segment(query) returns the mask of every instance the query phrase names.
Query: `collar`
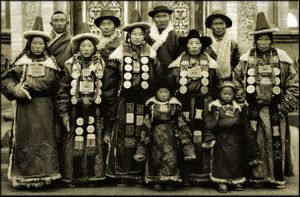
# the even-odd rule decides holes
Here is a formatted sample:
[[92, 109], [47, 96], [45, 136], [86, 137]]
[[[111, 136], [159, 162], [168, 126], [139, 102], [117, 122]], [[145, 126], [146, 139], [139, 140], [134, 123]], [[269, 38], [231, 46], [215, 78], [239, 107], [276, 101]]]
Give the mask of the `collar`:
[[178, 105], [181, 107], [182, 107], [182, 105], [180, 101], [175, 97], [171, 97], [169, 101], [163, 102], [158, 101], [155, 97], [154, 95], [153, 97], [152, 97], [146, 101], [146, 106], [150, 105], [151, 103], [156, 104], [168, 104], [173, 105], [171, 104]]

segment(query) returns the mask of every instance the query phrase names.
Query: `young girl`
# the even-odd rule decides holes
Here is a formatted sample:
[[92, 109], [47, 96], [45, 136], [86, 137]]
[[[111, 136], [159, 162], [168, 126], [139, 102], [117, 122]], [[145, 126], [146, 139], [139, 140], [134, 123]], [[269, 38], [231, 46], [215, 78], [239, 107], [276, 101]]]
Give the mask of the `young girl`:
[[205, 119], [205, 127], [203, 148], [213, 148], [211, 167], [212, 171], [210, 176], [212, 181], [218, 183], [218, 191], [223, 193], [227, 191], [227, 184], [233, 184], [238, 191], [243, 190], [242, 185], [241, 184], [246, 181], [247, 169], [247, 163], [251, 166], [256, 166], [260, 163], [259, 158], [259, 150], [258, 145], [255, 139], [255, 134], [251, 126], [247, 115], [246, 106], [242, 107], [234, 100], [236, 89], [235, 85], [229, 81], [225, 81], [220, 85], [219, 98], [209, 104], [209, 113]]
[[178, 167], [177, 148], [177, 136], [183, 145], [184, 157], [185, 160], [190, 160], [196, 158], [194, 147], [191, 138], [191, 133], [186, 122], [186, 120], [182, 113], [182, 105], [175, 97], [171, 97], [170, 91], [166, 85], [168, 83], [165, 83], [159, 87], [156, 92], [156, 96], [151, 97], [146, 103], [146, 113], [144, 121], [144, 128], [141, 133], [141, 143], [137, 148], [136, 155], [133, 157], [138, 161], [143, 161], [147, 158], [146, 164], [145, 181], [147, 183], [154, 183], [154, 189], [158, 190], [162, 189], [161, 182], [168, 189], [174, 189], [173, 182], [182, 182]]

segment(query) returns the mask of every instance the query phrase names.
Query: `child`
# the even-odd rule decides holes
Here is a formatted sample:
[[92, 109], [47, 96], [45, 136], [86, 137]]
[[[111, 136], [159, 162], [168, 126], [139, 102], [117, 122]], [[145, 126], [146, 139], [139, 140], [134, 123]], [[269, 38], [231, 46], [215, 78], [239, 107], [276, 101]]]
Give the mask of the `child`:
[[[250, 127], [250, 122], [247, 115], [246, 106], [242, 107], [234, 100], [236, 89], [235, 85], [230, 81], [225, 81], [220, 85], [219, 98], [209, 104], [209, 113], [205, 119], [205, 127], [203, 148], [213, 148], [211, 166], [212, 171], [210, 176], [212, 181], [218, 183], [218, 191], [222, 193], [227, 192], [227, 184], [231, 184], [235, 186], [235, 190], [239, 191], [243, 190], [242, 183], [246, 181], [247, 169], [247, 163], [251, 166], [256, 166], [261, 162], [259, 159], [259, 148], [254, 135], [254, 130]], [[257, 172], [255, 176], [259, 176]], [[260, 170], [258, 167], [256, 170]]]
[[133, 157], [140, 162], [147, 159], [146, 163], [145, 182], [148, 183], [154, 183], [153, 189], [158, 190], [162, 189], [162, 184], [168, 189], [174, 189], [174, 182], [182, 182], [178, 168], [177, 147], [177, 137], [184, 146], [183, 150], [184, 152], [185, 160], [190, 160], [196, 158], [194, 147], [192, 143], [190, 131], [181, 110], [181, 104], [175, 97], [171, 97], [170, 89], [165, 85], [168, 83], [165, 83], [159, 87], [156, 92], [156, 96], [151, 97], [146, 103], [147, 110], [144, 121], [144, 128], [141, 134], [141, 142], [137, 148], [136, 155]]

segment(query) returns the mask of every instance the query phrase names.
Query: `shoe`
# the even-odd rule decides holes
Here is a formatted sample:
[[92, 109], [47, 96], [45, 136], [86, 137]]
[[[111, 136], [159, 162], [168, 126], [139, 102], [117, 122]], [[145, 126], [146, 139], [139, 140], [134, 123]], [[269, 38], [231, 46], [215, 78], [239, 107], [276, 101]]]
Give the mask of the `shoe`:
[[174, 185], [170, 183], [166, 184], [165, 188], [168, 190], [172, 190], [175, 189]]
[[187, 180], [183, 180], [183, 186], [186, 187], [190, 186], [190, 182]]
[[127, 180], [126, 180], [122, 178], [118, 180], [117, 185], [118, 186], [123, 187], [128, 185]]
[[95, 187], [97, 185], [94, 183], [88, 183], [88, 185], [86, 186], [91, 187]]
[[153, 187], [154, 190], [162, 190], [162, 186], [159, 184], [155, 184]]
[[72, 183], [69, 183], [66, 185], [70, 188], [76, 188], [78, 186]]
[[136, 181], [135, 181], [134, 185], [140, 187], [142, 187], [144, 185], [143, 180], [138, 180]]
[[258, 183], [254, 182], [252, 185], [254, 188], [259, 189], [263, 188], [263, 187], [262, 183]]
[[275, 183], [271, 185], [272, 188], [279, 189], [284, 189], [285, 188], [285, 184], [281, 184]]
[[241, 184], [237, 184], [235, 187], [235, 191], [243, 191], [243, 186]]
[[227, 186], [227, 185], [223, 183], [219, 183], [218, 186], [218, 192], [222, 193], [226, 193], [228, 191]]

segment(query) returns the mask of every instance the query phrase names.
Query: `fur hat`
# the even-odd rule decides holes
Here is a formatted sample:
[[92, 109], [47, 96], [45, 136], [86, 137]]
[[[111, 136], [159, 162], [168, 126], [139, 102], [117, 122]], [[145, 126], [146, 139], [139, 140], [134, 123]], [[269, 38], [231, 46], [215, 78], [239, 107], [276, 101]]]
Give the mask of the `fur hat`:
[[125, 31], [129, 32], [133, 30], [134, 28], [139, 27], [145, 30], [149, 29], [150, 28], [150, 24], [146, 22], [141, 22], [141, 16], [138, 10], [134, 9], [134, 11], [133, 9], [130, 16], [130, 20], [129, 22], [130, 24], [123, 27], [123, 31]]
[[202, 36], [200, 32], [197, 31], [199, 30], [193, 29], [191, 30], [190, 30], [187, 37], [179, 37], [179, 41], [180, 45], [185, 46], [187, 45], [189, 39], [194, 38], [199, 38], [200, 41], [203, 46], [201, 47], [204, 48], [208, 46], [211, 45], [212, 41], [212, 39], [210, 37], [206, 36]]
[[79, 32], [76, 36], [73, 37], [71, 41], [74, 46], [77, 46], [79, 42], [80, 41], [84, 39], [90, 39], [94, 41], [96, 45], [100, 42], [100, 40], [98, 36], [92, 33], [90, 33], [89, 25], [87, 23], [83, 23], [78, 27], [80, 27]]
[[120, 22], [121, 23], [119, 18], [115, 16], [114, 11], [110, 10], [102, 10], [100, 11], [100, 15], [99, 17], [95, 19], [94, 23], [98, 28], [100, 25], [101, 21], [105, 19], [109, 19], [113, 21], [116, 26], [116, 27], [120, 26]]
[[211, 28], [211, 26], [213, 19], [217, 18], [221, 18], [225, 21], [227, 29], [228, 28], [232, 26], [232, 20], [227, 16], [226, 15], [224, 11], [222, 10], [216, 10], [214, 11], [213, 11], [211, 15], [207, 17], [205, 21], [205, 25], [207, 28]]
[[167, 6], [167, 5], [160, 3], [156, 4], [155, 4], [151, 11], [148, 12], [148, 15], [153, 18], [156, 13], [161, 12], [165, 12], [169, 14], [172, 14], [173, 12], [174, 11]]
[[232, 81], [227, 80], [223, 81], [220, 85], [219, 88], [220, 92], [224, 87], [230, 87], [235, 91], [236, 91], [236, 87]]
[[43, 23], [42, 18], [38, 16], [37, 18], [36, 16], [35, 22], [32, 29], [33, 30], [25, 31], [23, 35], [25, 37], [23, 38], [30, 39], [28, 38], [33, 37], [37, 36], [42, 37], [47, 41], [49, 41], [51, 38], [50, 34], [49, 34], [45, 32], [44, 33], [43, 27]]
[[277, 28], [271, 28], [268, 22], [264, 13], [265, 12], [259, 12], [257, 15], [256, 26], [255, 31], [250, 32], [249, 35], [254, 35], [261, 34], [272, 33], [280, 30]]

